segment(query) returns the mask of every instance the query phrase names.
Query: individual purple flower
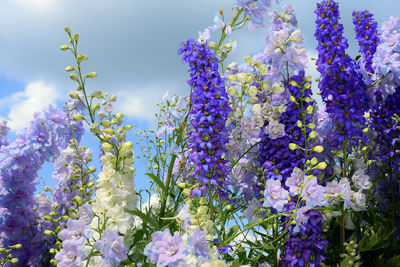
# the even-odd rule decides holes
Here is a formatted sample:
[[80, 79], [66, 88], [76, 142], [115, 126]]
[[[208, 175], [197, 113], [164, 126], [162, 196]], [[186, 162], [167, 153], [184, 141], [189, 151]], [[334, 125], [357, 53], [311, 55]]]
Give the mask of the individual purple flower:
[[62, 241], [69, 240], [75, 239], [77, 243], [83, 244], [85, 240], [88, 236], [86, 233], [85, 228], [86, 230], [86, 226], [85, 221], [68, 219], [67, 223], [66, 228], [62, 230], [58, 233], [58, 236]]
[[96, 242], [94, 246], [97, 250], [101, 252], [105, 262], [113, 266], [115, 265], [118, 266], [120, 262], [121, 262], [127, 259], [128, 248], [124, 245], [124, 237], [118, 235], [118, 233], [107, 228], [102, 234], [101, 239]]
[[328, 198], [328, 203], [330, 203], [330, 204], [336, 200], [341, 192], [341, 187], [337, 181], [334, 180], [330, 182], [327, 182], [324, 189], [325, 189], [325, 193], [327, 194]]
[[359, 45], [359, 51], [364, 57], [363, 61], [365, 65], [365, 69], [370, 72], [374, 73], [372, 66], [372, 59], [374, 55], [380, 40], [379, 39], [377, 29], [377, 22], [373, 19], [373, 15], [366, 10], [364, 11], [353, 11], [353, 23], [355, 27], [356, 37], [358, 41]]
[[288, 177], [285, 183], [286, 186], [289, 187], [289, 190], [292, 195], [297, 195], [300, 191], [301, 185], [303, 184], [305, 175], [302, 170], [298, 168], [294, 168], [292, 173], [289, 178]]
[[248, 25], [249, 30], [253, 31], [256, 27], [260, 27], [263, 26], [264, 20], [264, 14], [269, 6], [271, 5], [271, 0], [254, 0], [237, 0], [237, 6], [243, 8], [245, 13], [250, 17], [250, 21]]
[[265, 190], [264, 192], [265, 200], [263, 204], [264, 207], [271, 207], [275, 209], [280, 213], [283, 209], [284, 205], [288, 203], [288, 198], [289, 194], [287, 190], [286, 190], [281, 186], [281, 182], [278, 180], [274, 180], [270, 179], [266, 181]]
[[362, 190], [371, 188], [371, 184], [370, 181], [369, 176], [365, 174], [363, 170], [356, 170], [352, 177], [352, 181], [354, 185], [358, 188]]
[[156, 232], [152, 234], [152, 241], [148, 244], [146, 246], [144, 250], [144, 255], [148, 256], [148, 261], [153, 264], [157, 264], [161, 266], [169, 266], [177, 265], [184, 262], [188, 248], [184, 242], [179, 234], [179, 232], [175, 232], [173, 236], [172, 236], [168, 228], [162, 232]]
[[55, 255], [54, 259], [58, 261], [57, 266], [64, 267], [79, 267], [87, 255], [87, 252], [82, 245], [77, 240], [71, 239], [73, 240], [67, 240], [63, 242], [63, 248]]
[[309, 209], [308, 207], [304, 206], [298, 209], [297, 209], [295, 217], [295, 226], [293, 230], [294, 234], [295, 233], [300, 231], [300, 229], [306, 230], [306, 224], [309, 218], [310, 217], [306, 214]]
[[262, 209], [262, 203], [256, 199], [254, 198], [249, 202], [247, 207], [243, 211], [243, 213], [247, 219], [249, 223], [249, 224], [253, 224], [257, 222], [258, 220], [262, 218], [261, 207]]
[[325, 200], [324, 193], [324, 187], [318, 184], [318, 179], [314, 176], [307, 176], [305, 180], [305, 185], [301, 192], [301, 196], [305, 198], [306, 202], [306, 205], [309, 209], [315, 207], [324, 205]]
[[198, 226], [194, 231], [193, 234], [188, 237], [187, 240], [189, 247], [190, 252], [198, 259], [200, 263], [204, 263], [206, 261], [210, 258], [208, 250], [208, 243], [206, 239], [207, 233], [208, 232], [203, 231], [202, 232]]
[[285, 125], [277, 121], [277, 120], [272, 119], [268, 122], [270, 123], [264, 128], [265, 133], [269, 136], [270, 139], [277, 139], [285, 136]]

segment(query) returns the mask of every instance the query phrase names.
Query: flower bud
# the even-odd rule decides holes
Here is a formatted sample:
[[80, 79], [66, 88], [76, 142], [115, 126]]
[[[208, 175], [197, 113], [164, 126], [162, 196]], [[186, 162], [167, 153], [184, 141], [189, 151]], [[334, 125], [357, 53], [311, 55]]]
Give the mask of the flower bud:
[[108, 128], [104, 129], [104, 132], [110, 135], [114, 135], [115, 133], [115, 131], [111, 128]]
[[78, 122], [81, 121], [84, 117], [84, 116], [80, 114], [77, 114], [73, 115], [73, 120]]
[[315, 146], [312, 150], [315, 152], [319, 153], [323, 152], [324, 149], [323, 146]]
[[16, 264], [20, 261], [19, 260], [18, 258], [12, 258], [10, 261], [10, 263], [15, 264]]
[[109, 120], [105, 120], [100, 123], [103, 127], [108, 128], [111, 126], [111, 122]]
[[321, 162], [314, 168], [318, 169], [323, 170], [327, 167], [327, 163], [325, 162]]
[[249, 64], [252, 64], [253, 62], [252, 58], [248, 55], [245, 57], [245, 62]]
[[69, 72], [74, 70], [75, 68], [71, 66], [67, 66], [65, 69], [65, 71]]
[[298, 149], [298, 145], [294, 143], [290, 143], [289, 145], [289, 149], [291, 150], [295, 150]]
[[184, 188], [188, 185], [185, 183], [181, 183], [183, 182], [179, 183], [178, 182], [178, 187], [183, 189]]
[[110, 101], [113, 102], [115, 102], [117, 100], [117, 96], [113, 94], [110, 96]]
[[14, 249], [21, 249], [22, 248], [22, 244], [17, 244], [15, 245], [9, 246], [9, 248]]
[[70, 79], [74, 81], [78, 81], [79, 80], [77, 75], [75, 73], [71, 73], [70, 75]]
[[48, 236], [55, 235], [53, 231], [48, 230], [44, 230], [44, 234]]
[[58, 251], [56, 249], [52, 248], [49, 250], [50, 255], [51, 254], [56, 254]]
[[313, 114], [313, 105], [312, 107], [311, 105], [306, 108], [306, 113], [309, 114]]
[[132, 129], [132, 125], [126, 125], [122, 127], [124, 128], [123, 129], [126, 131], [128, 131]]
[[102, 150], [107, 151], [109, 151], [113, 149], [113, 146], [111, 144], [107, 143], [103, 143], [102, 146]]
[[97, 77], [97, 73], [95, 72], [91, 72], [87, 74], [86, 77], [89, 78], [93, 78]]
[[122, 113], [117, 113], [115, 116], [116, 119], [118, 120], [122, 120], [124, 116]]
[[314, 156], [311, 160], [311, 164], [314, 165], [315, 165], [319, 162], [318, 161]]
[[61, 45], [60, 48], [62, 51], [65, 51], [71, 48], [70, 46], [66, 45]]
[[64, 28], [65, 32], [69, 35], [71, 34], [70, 30], [68, 26], [65, 26]]
[[236, 75], [238, 82], [242, 84], [246, 83], [246, 81], [249, 75], [246, 73], [240, 73]]
[[79, 95], [75, 92], [70, 92], [69, 95], [72, 99], [79, 99], [80, 98]]
[[232, 82], [236, 80], [236, 75], [230, 75], [226, 78], [231, 82]]
[[312, 131], [311, 133], [310, 131], [309, 137], [310, 139], [314, 139], [317, 135], [318, 134], [314, 131]]
[[227, 205], [226, 209], [229, 211], [231, 211], [233, 207], [232, 206], [230, 203], [229, 205]]
[[301, 121], [299, 119], [297, 122], [297, 127], [301, 128], [303, 125]]
[[51, 259], [50, 262], [50, 264], [54, 265], [52, 266], [57, 266], [58, 262], [57, 260], [53, 259]]
[[97, 89], [97, 90], [94, 91], [91, 95], [91, 97], [96, 98], [102, 98], [103, 97], [101, 91]]
[[74, 33], [73, 38], [76, 42], [77, 41], [79, 40], [79, 34], [78, 33]]

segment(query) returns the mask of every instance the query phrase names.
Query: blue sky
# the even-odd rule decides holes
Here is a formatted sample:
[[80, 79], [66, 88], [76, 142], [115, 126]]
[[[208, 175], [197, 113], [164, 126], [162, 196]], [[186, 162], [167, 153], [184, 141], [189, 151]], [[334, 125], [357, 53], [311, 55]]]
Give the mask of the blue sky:
[[[141, 129], [154, 127], [155, 123], [153, 115], [156, 110], [156, 104], [167, 89], [171, 94], [186, 95], [187, 91], [186, 80], [188, 76], [186, 66], [181, 64], [181, 60], [177, 53], [179, 43], [190, 37], [197, 38], [197, 32], [213, 24], [214, 12], [223, 7], [227, 15], [236, 2], [233, 0], [148, 0], [144, 1], [132, 0], [1, 0], [0, 8], [0, 118], [7, 119], [14, 132], [9, 135], [12, 139], [16, 130], [23, 129], [34, 113], [51, 104], [62, 104], [68, 92], [76, 86], [69, 80], [64, 70], [65, 66], [73, 64], [72, 55], [61, 51], [58, 47], [67, 41], [63, 27], [68, 24], [72, 31], [80, 34], [80, 51], [89, 55], [89, 60], [85, 67], [87, 71], [97, 71], [99, 75], [88, 87], [120, 96], [115, 109], [126, 114], [126, 123], [137, 124]], [[373, 13], [380, 25], [391, 16], [395, 16], [400, 7], [400, 2], [393, 0], [339, 0], [342, 22], [345, 26], [345, 36], [349, 39], [351, 55], [356, 55], [358, 48], [354, 40], [351, 14], [353, 10], [366, 9]], [[287, 0], [280, 2], [292, 4], [295, 8], [300, 27], [305, 37], [305, 44], [311, 56], [316, 56], [314, 50], [316, 43], [313, 37], [315, 16], [313, 12], [318, 1], [314, 0]], [[242, 62], [244, 57], [259, 52], [264, 46], [263, 39], [266, 28], [251, 32], [246, 29], [234, 34], [232, 38], [237, 40], [238, 48], [228, 60]], [[137, 175], [135, 181], [138, 187], [146, 186], [147, 178], [143, 176], [144, 171], [140, 161], [136, 159]], [[51, 164], [47, 164], [40, 173], [49, 185], [55, 184], [51, 177], [52, 169]], [[96, 150], [98, 146], [92, 136], [85, 136], [84, 143]], [[127, 138], [134, 139], [132, 132]], [[278, 8], [275, 3], [271, 8]]]

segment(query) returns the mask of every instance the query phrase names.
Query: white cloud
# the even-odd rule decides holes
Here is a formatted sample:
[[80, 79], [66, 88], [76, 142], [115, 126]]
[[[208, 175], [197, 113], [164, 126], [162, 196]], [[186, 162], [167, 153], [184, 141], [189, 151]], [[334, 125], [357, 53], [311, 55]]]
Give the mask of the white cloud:
[[11, 95], [4, 98], [0, 99], [0, 104], [4, 104], [9, 106], [9, 111], [8, 116], [9, 125], [12, 130], [19, 130], [24, 128], [28, 126], [28, 122], [32, 120], [34, 112], [40, 111], [45, 108], [50, 104], [55, 104], [56, 101], [60, 96], [57, 90], [52, 86], [47, 84], [42, 81], [36, 81], [38, 82], [29, 83], [23, 92], [17, 92]]

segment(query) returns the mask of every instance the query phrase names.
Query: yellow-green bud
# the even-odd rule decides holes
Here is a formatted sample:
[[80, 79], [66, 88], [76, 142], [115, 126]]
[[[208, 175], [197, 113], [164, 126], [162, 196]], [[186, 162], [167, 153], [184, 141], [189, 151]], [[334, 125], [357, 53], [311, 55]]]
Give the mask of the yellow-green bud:
[[61, 45], [60, 48], [62, 51], [65, 51], [71, 48], [70, 46], [66, 45]]
[[323, 170], [327, 167], [327, 163], [325, 162], [321, 162], [314, 168], [318, 169]]
[[97, 73], [95, 72], [91, 72], [87, 74], [86, 77], [89, 78], [93, 78], [97, 77]]
[[71, 34], [70, 30], [68, 26], [65, 26], [64, 28], [65, 32], [69, 35]]
[[311, 160], [311, 164], [314, 165], [315, 165], [319, 162], [318, 161], [314, 156]]
[[102, 150], [107, 151], [109, 151], [113, 149], [113, 146], [111, 144], [107, 143], [103, 143], [102, 146]]
[[0, 248], [0, 253], [4, 253], [3, 254], [7, 253], [7, 249], [4, 248]]
[[80, 98], [79, 95], [75, 92], [70, 92], [69, 95], [72, 99], [79, 99]]
[[69, 72], [74, 70], [75, 68], [71, 66], [67, 66], [65, 69], [65, 71]]
[[55, 254], [58, 252], [56, 249], [52, 248], [48, 251], [50, 252], [48, 253]]
[[232, 86], [230, 86], [227, 91], [229, 92], [227, 93], [231, 96], [235, 96], [237, 94], [237, 90], [236, 87]]
[[51, 259], [50, 262], [50, 264], [54, 265], [52, 266], [57, 266], [58, 262], [57, 260], [53, 259]]
[[320, 153], [324, 151], [324, 150], [323, 146], [315, 146], [312, 150], [315, 152]]
[[52, 220], [51, 216], [46, 216], [43, 218], [47, 221], [52, 221]]
[[311, 105], [307, 107], [306, 112], [308, 114], [313, 114], [313, 105], [312, 107]]
[[77, 121], [81, 121], [84, 117], [84, 116], [80, 114], [76, 114], [74, 115], [73, 116], [73, 120], [79, 122]]
[[57, 214], [53, 211], [48, 214], [51, 216], [55, 216]]
[[185, 183], [181, 183], [183, 182], [179, 183], [178, 182], [178, 187], [184, 189], [182, 188], [186, 188], [187, 184]]
[[249, 64], [252, 64], [253, 62], [252, 58], [248, 55], [245, 57], [245, 62]]
[[297, 103], [297, 102], [294, 96], [292, 94], [289, 99], [291, 99], [289, 100], [295, 103]]
[[92, 111], [96, 111], [100, 109], [100, 104], [99, 103], [95, 103], [92, 107]]
[[310, 131], [309, 137], [310, 139], [314, 139], [317, 135], [318, 134], [314, 131], [312, 131], [311, 133]]
[[315, 128], [315, 124], [314, 123], [311, 123], [307, 124], [307, 127], [311, 129], [314, 129]]
[[50, 235], [54, 235], [54, 232], [49, 230], [44, 230], [44, 234], [50, 236]]
[[79, 80], [77, 75], [75, 73], [71, 73], [70, 75], [70, 79], [74, 81], [78, 81]]
[[289, 149], [292, 150], [294, 150], [298, 148], [298, 145], [294, 143], [290, 143], [289, 145]]
[[112, 120], [111, 121], [112, 124], [117, 124], [118, 122], [118, 120], [116, 119], [114, 119]]
[[236, 80], [236, 75], [229, 75], [227, 79], [232, 82]]
[[91, 182], [89, 182], [86, 186], [89, 188], [93, 187], [94, 183], [92, 180]]
[[189, 197], [191, 194], [191, 190], [187, 188], [183, 190], [183, 194]]
[[201, 197], [199, 200], [199, 204], [201, 205], [205, 205], [207, 203], [207, 199], [205, 197]]
[[62, 222], [63, 221], [67, 221], [69, 217], [66, 215], [65, 215], [61, 217]]
[[363, 131], [364, 134], [367, 134], [369, 132], [369, 128], [364, 128]]
[[22, 248], [22, 244], [17, 244], [15, 245], [9, 246], [9, 248], [14, 249], [21, 249]]
[[105, 120], [100, 123], [103, 127], [108, 128], [111, 126], [111, 122], [109, 120]]
[[301, 128], [303, 125], [301, 121], [299, 119], [297, 122], [297, 127]]
[[226, 209], [229, 211], [231, 211], [233, 207], [230, 203], [229, 205], [226, 206]]
[[73, 200], [71, 201], [76, 203], [76, 205], [81, 205], [82, 203], [82, 198], [81, 197], [77, 195], [78, 196], [76, 196], [72, 199]]
[[240, 73], [236, 75], [236, 77], [239, 83], [243, 84], [247, 82], [246, 81], [249, 75], [246, 73]]
[[132, 129], [132, 125], [126, 125], [122, 127], [124, 128], [123, 129], [126, 131], [128, 131]]
[[79, 37], [79, 34], [78, 33], [74, 33], [73, 38], [75, 41], [78, 41]]
[[113, 102], [115, 102], [117, 100], [117, 96], [113, 94], [110, 96], [110, 101]]
[[15, 264], [16, 264], [20, 261], [19, 260], [18, 258], [12, 258], [10, 261], [10, 263]]
[[100, 90], [98, 90], [98, 89], [94, 91], [91, 95], [91, 97], [96, 98], [102, 98], [102, 94]]
[[240, 226], [239, 225], [235, 225], [231, 227], [232, 230], [236, 232], [236, 231], [240, 229]]
[[61, 225], [60, 227], [59, 225], [56, 229], [56, 233], [60, 233], [58, 232], [62, 231]]
[[105, 131], [104, 132], [111, 135], [115, 134], [115, 131], [111, 128], [107, 128], [103, 130]]
[[124, 116], [122, 113], [117, 113], [115, 116], [116, 119], [118, 120], [122, 120]]

